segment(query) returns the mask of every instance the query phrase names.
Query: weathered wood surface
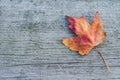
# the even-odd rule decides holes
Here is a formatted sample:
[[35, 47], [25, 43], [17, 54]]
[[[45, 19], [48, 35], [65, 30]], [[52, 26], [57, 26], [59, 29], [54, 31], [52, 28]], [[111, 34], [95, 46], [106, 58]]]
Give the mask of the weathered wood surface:
[[[0, 80], [120, 80], [120, 1], [118, 0], [105, 0], [101, 1], [95, 0], [0, 0]], [[104, 44], [99, 47], [100, 51], [105, 55], [108, 62], [111, 68], [112, 72], [108, 74], [103, 62], [102, 63], [101, 57], [97, 54], [95, 50], [92, 50], [90, 54], [87, 56], [81, 57], [77, 52], [71, 51], [61, 44], [61, 40], [64, 38], [70, 37], [74, 35], [68, 28], [68, 24], [66, 19], [65, 16], [67, 15], [79, 17], [82, 15], [86, 16], [89, 22], [91, 22], [94, 15], [96, 11], [100, 12], [101, 19], [103, 20], [105, 28], [105, 30], [107, 33], [107, 39]]]

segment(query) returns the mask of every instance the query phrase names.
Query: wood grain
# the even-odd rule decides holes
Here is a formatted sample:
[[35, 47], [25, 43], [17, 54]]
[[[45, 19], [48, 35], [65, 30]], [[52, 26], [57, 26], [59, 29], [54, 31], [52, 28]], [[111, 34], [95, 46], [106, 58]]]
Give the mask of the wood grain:
[[[120, 63], [120, 27], [120, 1], [118, 0], [114, 1], [108, 0], [104, 1], [94, 0], [58, 0], [0, 0], [0, 80], [120, 80]], [[104, 44], [100, 46], [99, 47], [100, 52], [102, 52], [105, 56], [111, 68], [112, 72], [108, 74], [105, 66], [101, 58], [97, 53], [95, 50], [92, 50], [88, 56], [80, 56], [77, 52], [71, 51], [63, 45], [61, 44], [61, 40], [64, 38], [70, 37], [74, 35], [75, 34], [71, 32], [68, 27], [68, 23], [66, 19], [66, 15], [79, 17], [83, 15], [87, 18], [89, 22], [91, 22], [96, 11], [99, 11], [102, 21], [103, 19], [105, 29], [104, 29], [107, 33], [107, 38]]]

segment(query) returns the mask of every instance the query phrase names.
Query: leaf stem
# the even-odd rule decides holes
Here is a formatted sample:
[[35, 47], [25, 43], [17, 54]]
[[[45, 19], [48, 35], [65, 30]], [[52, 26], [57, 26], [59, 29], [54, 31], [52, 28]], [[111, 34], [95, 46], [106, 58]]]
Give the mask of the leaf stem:
[[97, 52], [101, 57], [109, 73], [111, 72], [111, 70], [103, 54], [99, 52], [100, 51], [96, 48], [98, 47], [95, 48]]

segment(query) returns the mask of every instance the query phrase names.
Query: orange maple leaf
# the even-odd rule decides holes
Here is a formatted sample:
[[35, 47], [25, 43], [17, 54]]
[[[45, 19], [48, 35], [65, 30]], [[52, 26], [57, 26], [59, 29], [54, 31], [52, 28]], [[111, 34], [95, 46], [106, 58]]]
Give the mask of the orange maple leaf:
[[74, 37], [68, 38], [62, 40], [62, 42], [65, 46], [69, 47], [70, 50], [77, 51], [80, 53], [78, 54], [84, 55], [88, 54], [91, 50], [91, 49], [100, 44], [103, 43], [104, 39], [105, 41], [106, 36], [106, 32], [103, 31], [103, 24], [101, 20], [100, 19], [99, 13], [97, 11], [93, 20], [92, 24], [89, 24], [87, 20], [86, 20], [84, 16], [83, 16], [80, 18], [79, 18], [68, 16], [68, 22], [70, 23], [69, 28], [78, 36]]

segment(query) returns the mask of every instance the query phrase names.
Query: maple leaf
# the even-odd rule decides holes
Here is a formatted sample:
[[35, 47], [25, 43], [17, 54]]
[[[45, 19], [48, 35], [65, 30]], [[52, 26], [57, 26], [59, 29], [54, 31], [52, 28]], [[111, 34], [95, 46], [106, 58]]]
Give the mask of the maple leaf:
[[99, 13], [97, 11], [93, 20], [92, 24], [89, 24], [85, 17], [83, 16], [79, 18], [68, 16], [68, 22], [70, 23], [69, 27], [76, 35], [76, 37], [67, 38], [62, 40], [62, 42], [65, 46], [69, 47], [70, 50], [76, 51], [80, 52], [78, 53], [82, 55], [90, 54], [88, 53], [92, 50], [91, 49], [100, 44], [102, 44], [106, 37], [106, 32], [103, 31], [103, 24], [101, 20], [100, 19]]
[[[83, 16], [80, 18], [79, 18], [68, 16], [68, 22], [70, 23], [69, 27], [76, 35], [76, 37], [67, 38], [62, 40], [62, 42], [65, 46], [69, 47], [69, 49], [74, 51], [78, 51], [80, 55], [84, 55], [89, 54], [89, 53], [91, 50], [93, 48], [99, 45], [100, 44], [102, 44], [106, 38], [106, 32], [103, 31], [103, 24], [101, 20], [100, 19], [99, 13], [97, 12], [96, 11], [95, 18], [94, 16], [92, 24], [89, 24], [87, 20], [86, 20], [84, 16]], [[96, 50], [101, 57], [102, 57], [103, 61], [105, 64], [108, 71], [109, 72], [111, 72], [111, 70], [105, 59], [105, 56], [104, 58], [103, 54], [100, 53], [96, 47]]]

